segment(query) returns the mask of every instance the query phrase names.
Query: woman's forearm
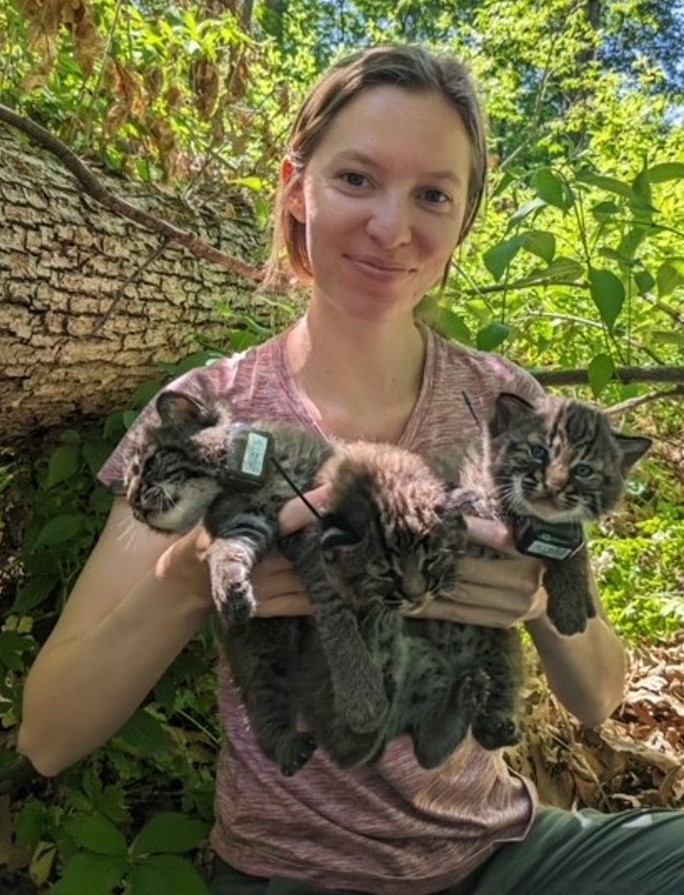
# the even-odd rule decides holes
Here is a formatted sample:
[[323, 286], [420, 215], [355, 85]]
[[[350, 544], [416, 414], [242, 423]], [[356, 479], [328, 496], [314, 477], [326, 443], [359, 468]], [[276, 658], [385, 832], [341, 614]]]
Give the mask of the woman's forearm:
[[626, 672], [626, 659], [624, 647], [616, 634], [601, 614], [589, 619], [585, 632], [568, 637], [561, 635], [545, 614], [525, 623], [538, 652], [551, 688], [560, 701], [581, 721], [589, 726], [595, 726], [603, 722], [619, 704], [623, 697]]
[[[163, 555], [150, 562], [136, 556], [130, 557], [124, 594], [120, 599], [112, 594], [111, 576], [102, 579], [102, 568], [96, 565], [95, 572], [85, 573], [56, 628], [38, 656], [26, 682], [22, 723], [19, 731], [18, 748], [40, 772], [49, 775], [58, 773], [110, 738], [126, 722], [185, 644], [199, 629], [211, 612], [211, 605], [202, 589], [181, 576], [167, 575]], [[99, 602], [104, 606], [99, 610], [94, 609]]]

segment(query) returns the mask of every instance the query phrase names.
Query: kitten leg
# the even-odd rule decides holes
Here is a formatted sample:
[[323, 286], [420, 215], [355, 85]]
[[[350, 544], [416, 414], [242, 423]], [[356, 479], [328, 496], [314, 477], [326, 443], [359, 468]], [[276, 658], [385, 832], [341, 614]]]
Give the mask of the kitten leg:
[[226, 635], [226, 648], [234, 679], [241, 692], [247, 714], [262, 752], [279, 766], [284, 775], [293, 776], [307, 763], [317, 747], [316, 739], [311, 733], [296, 730], [297, 707], [295, 674], [298, 669], [300, 634], [300, 619], [262, 619], [256, 618], [243, 625], [232, 625]]
[[483, 667], [490, 680], [489, 698], [477, 714], [472, 727], [473, 736], [485, 749], [492, 750], [517, 744], [520, 739], [520, 732], [516, 720], [517, 706], [523, 675], [523, 664], [521, 643], [517, 630], [479, 629], [483, 638], [479, 652], [482, 658]]
[[589, 555], [585, 544], [574, 556], [562, 561], [547, 560], [543, 583], [548, 595], [547, 613], [551, 621], [561, 634], [568, 636], [585, 631], [587, 619], [596, 615], [596, 610], [589, 581], [591, 573]]
[[346, 593], [344, 582], [338, 581], [319, 553], [308, 568], [306, 576], [309, 595], [314, 608], [314, 621], [322, 649], [329, 666], [336, 710], [342, 722], [358, 733], [370, 732], [377, 729], [389, 708], [382, 668], [373, 658], [375, 637], [379, 634], [377, 626], [368, 624], [363, 638], [359, 629], [359, 620], [353, 609], [353, 595]]
[[377, 729], [388, 710], [389, 706], [382, 669], [374, 662], [371, 654], [359, 631], [358, 621], [352, 609], [339, 597], [331, 599], [330, 587], [325, 587], [325, 599], [321, 600], [316, 588], [309, 592], [315, 607], [314, 619], [322, 647], [327, 659], [332, 680], [336, 711], [345, 724], [358, 733], [370, 732]]
[[416, 757], [420, 765], [427, 769], [433, 769], [442, 764], [461, 744], [474, 721], [479, 708], [487, 701], [490, 690], [490, 679], [486, 672], [480, 668], [464, 674], [452, 684], [443, 704], [429, 713], [413, 732]]
[[205, 522], [207, 529], [214, 539], [209, 549], [207, 557], [210, 571], [212, 596], [220, 617], [227, 624], [244, 621], [255, 614], [256, 604], [250, 579], [255, 566], [277, 541], [277, 520], [266, 515], [262, 510], [251, 513], [248, 507], [233, 516], [226, 512], [220, 497], [208, 511]]

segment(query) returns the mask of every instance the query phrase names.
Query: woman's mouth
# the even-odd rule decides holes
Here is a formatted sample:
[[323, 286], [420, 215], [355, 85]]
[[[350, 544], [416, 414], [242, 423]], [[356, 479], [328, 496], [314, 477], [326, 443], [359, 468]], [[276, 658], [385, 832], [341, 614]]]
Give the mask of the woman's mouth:
[[413, 268], [403, 265], [368, 256], [357, 256], [347, 255], [347, 259], [355, 269], [365, 276], [372, 278], [379, 281], [388, 282], [398, 281], [407, 277], [413, 272]]

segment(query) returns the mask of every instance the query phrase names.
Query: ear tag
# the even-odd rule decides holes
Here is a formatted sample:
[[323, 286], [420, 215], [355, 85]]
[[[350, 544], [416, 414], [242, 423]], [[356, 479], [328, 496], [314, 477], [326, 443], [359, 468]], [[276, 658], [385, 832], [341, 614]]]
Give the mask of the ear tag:
[[544, 559], [561, 560], [569, 559], [579, 551], [584, 542], [582, 526], [578, 524], [553, 524], [544, 522], [534, 517], [514, 517], [514, 542], [517, 549], [522, 553]]
[[266, 467], [271, 455], [273, 437], [269, 433], [244, 426], [240, 428], [233, 441], [231, 463], [228, 474], [231, 481], [249, 486], [258, 487], [264, 484], [266, 476]]

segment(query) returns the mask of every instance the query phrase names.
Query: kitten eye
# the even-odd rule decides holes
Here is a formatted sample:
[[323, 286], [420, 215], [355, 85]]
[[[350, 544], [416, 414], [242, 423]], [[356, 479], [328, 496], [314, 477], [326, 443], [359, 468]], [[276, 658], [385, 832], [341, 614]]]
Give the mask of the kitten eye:
[[546, 449], [540, 445], [535, 444], [530, 446], [530, 453], [533, 458], [541, 463], [546, 463], [548, 460], [548, 453]]
[[592, 467], [586, 464], [577, 464], [573, 470], [573, 474], [578, 478], [586, 478], [590, 477], [593, 473]]

